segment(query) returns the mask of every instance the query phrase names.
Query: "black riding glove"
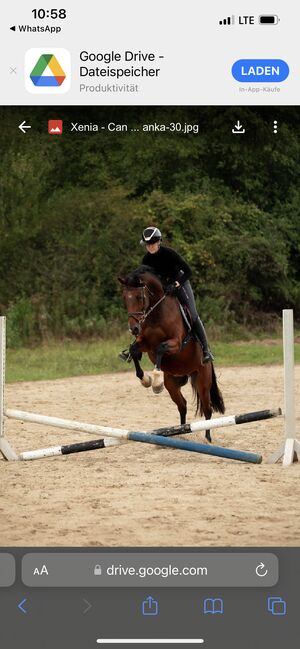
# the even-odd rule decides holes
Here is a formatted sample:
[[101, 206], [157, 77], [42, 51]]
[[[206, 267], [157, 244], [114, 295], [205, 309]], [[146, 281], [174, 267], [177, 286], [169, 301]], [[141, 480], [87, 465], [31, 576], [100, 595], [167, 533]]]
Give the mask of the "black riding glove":
[[171, 296], [176, 296], [179, 287], [177, 287], [174, 283], [169, 285], [168, 285], [165, 290], [165, 294]]

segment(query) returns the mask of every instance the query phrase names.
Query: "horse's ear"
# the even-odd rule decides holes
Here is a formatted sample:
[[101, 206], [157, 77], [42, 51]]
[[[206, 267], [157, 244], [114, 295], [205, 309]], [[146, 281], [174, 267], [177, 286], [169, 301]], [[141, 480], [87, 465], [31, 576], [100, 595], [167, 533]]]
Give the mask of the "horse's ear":
[[118, 281], [123, 285], [127, 284], [126, 283], [125, 280], [121, 277], [118, 277]]

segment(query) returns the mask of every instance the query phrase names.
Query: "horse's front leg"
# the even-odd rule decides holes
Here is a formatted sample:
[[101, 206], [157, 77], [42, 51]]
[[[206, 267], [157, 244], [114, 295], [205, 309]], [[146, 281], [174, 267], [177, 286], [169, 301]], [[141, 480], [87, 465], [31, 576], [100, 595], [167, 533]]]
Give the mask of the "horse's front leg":
[[133, 360], [135, 367], [137, 379], [138, 377], [144, 387], [149, 388], [152, 384], [152, 379], [149, 374], [144, 372], [140, 364], [142, 357], [142, 353], [139, 349], [139, 344], [135, 340], [135, 342], [131, 344], [129, 350]]
[[164, 386], [164, 374], [161, 368], [162, 357], [166, 354], [174, 354], [180, 352], [180, 341], [174, 339], [170, 339], [161, 343], [156, 349], [156, 353], [155, 364], [153, 372], [153, 376], [152, 389], [155, 394], [159, 394], [163, 390]]

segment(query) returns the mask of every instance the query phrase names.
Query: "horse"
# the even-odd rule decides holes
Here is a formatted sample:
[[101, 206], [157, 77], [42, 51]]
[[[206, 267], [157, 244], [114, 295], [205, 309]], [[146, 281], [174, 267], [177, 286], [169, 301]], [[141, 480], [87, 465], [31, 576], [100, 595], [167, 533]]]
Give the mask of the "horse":
[[[218, 386], [213, 363], [203, 364], [203, 352], [200, 344], [192, 335], [187, 322], [182, 313], [182, 309], [176, 297], [166, 294], [162, 282], [151, 267], [142, 265], [124, 277], [117, 277], [123, 288], [123, 298], [128, 314], [129, 331], [135, 336], [135, 340], [130, 346], [129, 351], [135, 366], [136, 374], [144, 387], [148, 388], [152, 385], [153, 391], [157, 394], [166, 388], [172, 400], [177, 405], [181, 425], [186, 424], [187, 402], [181, 392], [181, 387], [185, 385], [190, 377], [194, 397], [196, 401], [196, 414], [204, 415], [206, 419], [210, 419], [214, 411], [224, 414], [225, 410], [223, 398]], [[147, 353], [154, 366], [153, 379], [149, 374], [144, 372], [140, 364], [143, 353]], [[212, 442], [209, 428], [206, 432], [207, 441]]]

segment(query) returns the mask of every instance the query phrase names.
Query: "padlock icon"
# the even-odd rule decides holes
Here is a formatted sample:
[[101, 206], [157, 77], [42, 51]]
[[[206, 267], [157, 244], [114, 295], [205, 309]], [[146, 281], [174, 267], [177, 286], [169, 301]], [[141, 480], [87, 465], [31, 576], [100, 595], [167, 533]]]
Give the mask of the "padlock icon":
[[98, 564], [96, 564], [94, 568], [94, 575], [97, 576], [101, 576], [102, 572], [102, 569], [100, 565]]

